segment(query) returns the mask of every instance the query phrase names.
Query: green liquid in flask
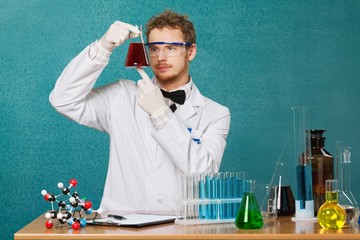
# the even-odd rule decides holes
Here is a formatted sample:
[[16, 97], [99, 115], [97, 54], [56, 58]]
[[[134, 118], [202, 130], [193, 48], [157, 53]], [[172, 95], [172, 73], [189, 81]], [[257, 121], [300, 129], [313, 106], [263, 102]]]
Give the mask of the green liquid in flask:
[[340, 229], [344, 226], [346, 219], [346, 213], [344, 209], [338, 204], [338, 192], [336, 191], [326, 191], [326, 202], [319, 208], [318, 215], [317, 214], [318, 221], [321, 226], [326, 229]]
[[258, 229], [262, 228], [263, 224], [263, 220], [260, 209], [259, 208], [256, 199], [255, 194], [252, 192], [245, 192], [243, 198], [235, 221], [235, 225], [240, 229]]

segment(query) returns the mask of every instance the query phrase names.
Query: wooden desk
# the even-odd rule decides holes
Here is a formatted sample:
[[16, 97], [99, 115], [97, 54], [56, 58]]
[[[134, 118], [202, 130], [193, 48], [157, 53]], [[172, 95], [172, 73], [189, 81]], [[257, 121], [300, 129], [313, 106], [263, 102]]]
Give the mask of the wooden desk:
[[88, 225], [80, 230], [74, 231], [70, 226], [66, 225], [55, 226], [51, 229], [46, 229], [44, 215], [42, 215], [20, 230], [15, 234], [14, 239], [108, 239], [223, 239], [315, 239], [360, 239], [359, 227], [346, 227], [340, 230], [335, 231], [331, 230], [326, 231], [321, 228], [317, 222], [306, 223], [302, 227], [300, 224], [291, 222], [290, 218], [286, 217], [282, 217], [275, 221], [267, 221], [262, 229], [256, 230], [237, 230], [234, 224], [230, 223], [218, 224], [196, 225], [187, 226], [177, 225], [173, 223], [136, 229], [131, 228], [96, 226]]

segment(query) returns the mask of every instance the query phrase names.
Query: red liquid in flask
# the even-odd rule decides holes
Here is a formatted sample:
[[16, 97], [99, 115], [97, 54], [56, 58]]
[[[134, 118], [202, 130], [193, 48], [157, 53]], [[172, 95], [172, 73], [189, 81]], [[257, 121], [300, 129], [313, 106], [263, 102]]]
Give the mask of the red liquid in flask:
[[143, 43], [130, 43], [126, 60], [125, 66], [128, 67], [144, 67], [149, 66], [149, 62], [148, 61]]

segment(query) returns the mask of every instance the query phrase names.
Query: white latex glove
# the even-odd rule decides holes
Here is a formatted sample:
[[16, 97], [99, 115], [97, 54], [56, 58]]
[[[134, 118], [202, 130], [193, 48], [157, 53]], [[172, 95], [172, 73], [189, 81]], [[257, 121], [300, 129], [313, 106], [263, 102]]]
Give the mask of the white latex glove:
[[127, 39], [132, 38], [138, 37], [140, 33], [140, 31], [137, 27], [130, 24], [119, 21], [115, 21], [109, 28], [108, 30], [104, 35], [99, 41], [99, 42], [103, 48], [104, 48], [110, 52], [112, 52], [114, 48], [119, 46], [127, 40]]
[[143, 78], [137, 82], [139, 90], [137, 96], [137, 103], [151, 116], [155, 116], [163, 111], [168, 107], [165, 102], [165, 100], [159, 88], [154, 85], [144, 70], [140, 68], [137, 68], [137, 70], [141, 76]]

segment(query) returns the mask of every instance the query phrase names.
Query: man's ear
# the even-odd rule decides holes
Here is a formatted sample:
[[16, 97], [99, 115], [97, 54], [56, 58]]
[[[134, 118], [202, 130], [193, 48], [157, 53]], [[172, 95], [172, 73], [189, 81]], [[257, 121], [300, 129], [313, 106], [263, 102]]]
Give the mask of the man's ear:
[[194, 44], [190, 47], [189, 52], [189, 57], [188, 55], [189, 61], [191, 61], [195, 58], [197, 50], [196, 44]]

